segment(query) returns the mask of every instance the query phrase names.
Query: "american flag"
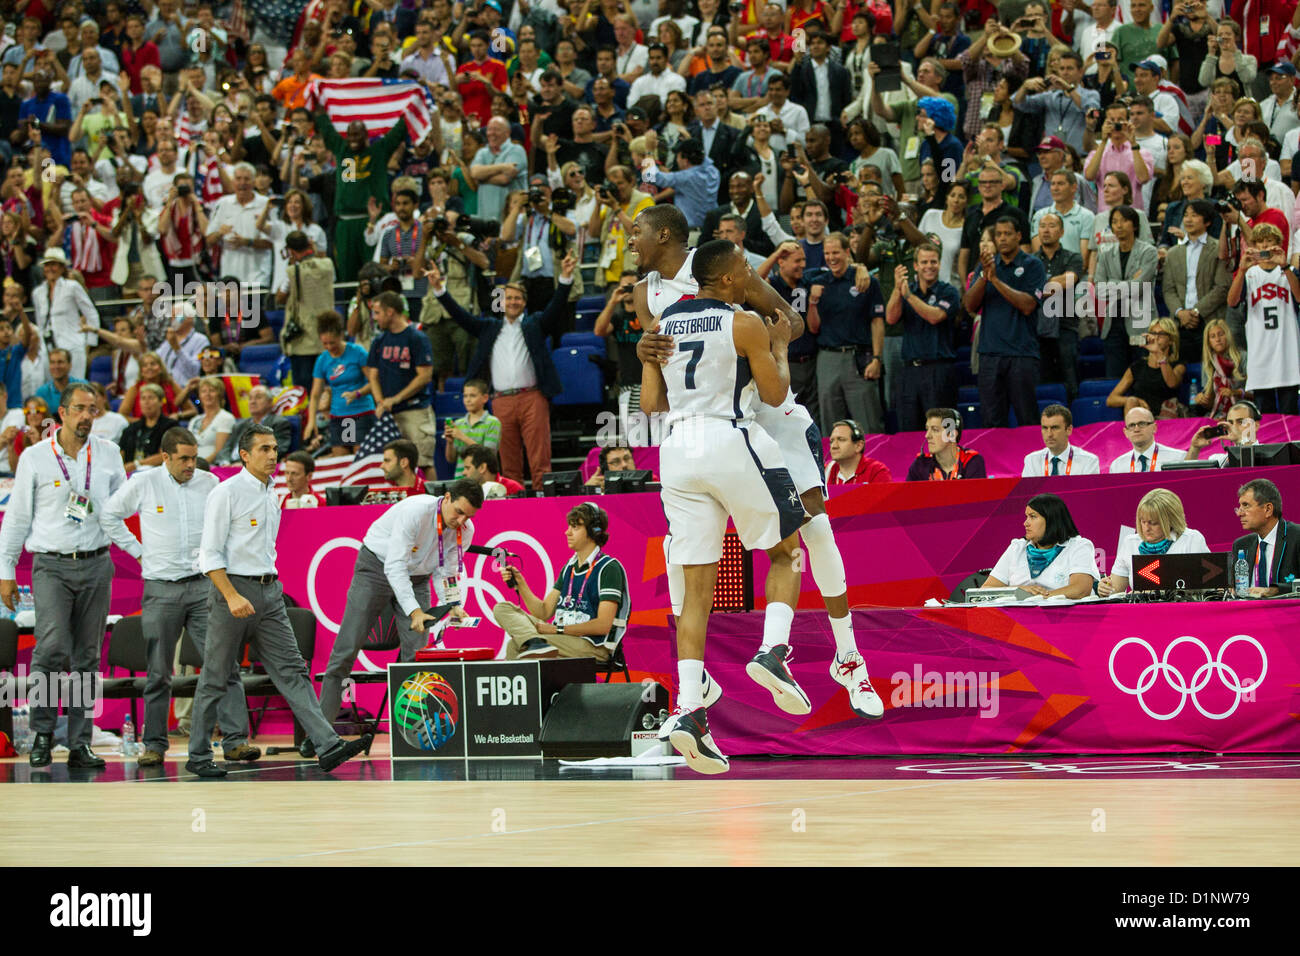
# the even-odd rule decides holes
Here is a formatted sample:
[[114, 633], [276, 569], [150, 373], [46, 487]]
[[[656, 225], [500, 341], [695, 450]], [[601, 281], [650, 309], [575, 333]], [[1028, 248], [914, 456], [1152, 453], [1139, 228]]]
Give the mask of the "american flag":
[[[388, 485], [382, 470], [382, 453], [363, 457], [339, 456], [318, 459], [311, 480], [312, 487], [318, 490], [339, 485]], [[286, 494], [287, 488], [282, 469], [278, 469], [274, 482], [275, 491]]]
[[377, 456], [382, 460], [382, 453], [385, 446], [392, 442], [403, 438], [393, 416], [389, 414], [378, 419], [364, 438], [360, 441], [355, 461], [359, 463], [364, 460]]
[[1190, 106], [1186, 95], [1180, 87], [1167, 80], [1162, 80], [1158, 85], [1158, 91], [1172, 95], [1177, 102], [1180, 116], [1178, 126], [1179, 131], [1189, 136], [1193, 133], [1196, 127]]
[[431, 130], [431, 102], [423, 86], [411, 80], [353, 78], [349, 79], [319, 79], [309, 84], [306, 95], [306, 106], [310, 111], [323, 107], [339, 134], [344, 135], [350, 122], [356, 120], [363, 121], [371, 138], [389, 132], [400, 117], [405, 117], [412, 142], [420, 143]]

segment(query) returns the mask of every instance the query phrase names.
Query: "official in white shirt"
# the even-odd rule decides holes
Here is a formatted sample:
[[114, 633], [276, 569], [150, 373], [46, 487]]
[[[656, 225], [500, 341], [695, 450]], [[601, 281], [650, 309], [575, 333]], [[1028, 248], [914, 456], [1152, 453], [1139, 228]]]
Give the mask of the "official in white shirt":
[[33, 289], [31, 298], [35, 313], [35, 323], [47, 347], [62, 348], [69, 352], [72, 378], [85, 378], [87, 367], [88, 334], [81, 331], [82, 323], [97, 327], [101, 325], [97, 309], [83, 286], [74, 280], [67, 278], [68, 262], [63, 249], [52, 249], [47, 251], [41, 261], [44, 280]]
[[222, 252], [221, 266], [224, 274], [238, 277], [245, 282], [256, 284], [269, 289], [272, 278], [272, 243], [262, 235], [256, 224], [268, 199], [255, 193], [253, 188], [255, 168], [249, 163], [237, 163], [233, 169], [234, 193], [220, 198], [215, 204], [209, 221], [206, 239], [209, 244], [218, 244]]
[[1043, 409], [1040, 421], [1045, 448], [1025, 456], [1022, 477], [1042, 477], [1072, 475], [1096, 475], [1100, 473], [1100, 464], [1098, 456], [1072, 445], [1069, 440], [1072, 433], [1072, 414], [1068, 408], [1059, 404], [1052, 404]]
[[1149, 409], [1139, 406], [1130, 409], [1125, 418], [1125, 433], [1132, 445], [1131, 451], [1121, 454], [1110, 463], [1108, 470], [1110, 474], [1158, 471], [1165, 462], [1185, 460], [1184, 451], [1159, 444], [1155, 441], [1156, 429], [1156, 420]]
[[[482, 488], [472, 480], [462, 479], [454, 483], [445, 495], [416, 494], [391, 507], [368, 529], [357, 557], [344, 613], [321, 687], [321, 713], [332, 722], [340, 710], [343, 682], [351, 672], [366, 635], [384, 610], [391, 608], [401, 643], [400, 660], [409, 662], [425, 643], [426, 626], [435, 620], [423, 610], [430, 606], [430, 578], [437, 598], [434, 604], [461, 603], [460, 581], [464, 568], [464, 551], [472, 542], [474, 527], [470, 519], [483, 504]], [[452, 614], [464, 616], [459, 607]]]
[[1139, 554], [1186, 554], [1209, 553], [1209, 548], [1203, 534], [1187, 527], [1184, 509], [1181, 501], [1175, 493], [1167, 489], [1157, 488], [1150, 491], [1141, 499], [1136, 510], [1135, 531], [1122, 538], [1110, 576], [1100, 582], [1098, 592], [1102, 597], [1126, 591], [1132, 576], [1132, 560]]
[[[198, 450], [195, 437], [183, 427], [167, 429], [162, 438], [163, 466], [139, 473], [117, 490], [104, 508], [103, 524], [116, 545], [141, 562], [143, 581], [141, 621], [148, 657], [142, 744], [146, 748], [138, 762], [140, 766], [160, 766], [168, 747], [168, 721], [173, 663], [177, 641], [185, 628], [202, 655], [207, 636], [209, 584], [197, 568], [207, 499], [220, 480], [208, 471], [197, 471]], [[218, 709], [225, 759], [251, 761], [261, 757], [260, 749], [248, 745], [248, 710], [237, 661], [229, 672]], [[126, 525], [127, 517], [139, 513], [141, 536], [138, 540]]]
[[199, 551], [199, 570], [213, 581], [208, 596], [208, 629], [203, 666], [194, 699], [187, 771], [202, 777], [222, 777], [227, 772], [213, 762], [210, 739], [214, 724], [214, 708], [225, 691], [226, 680], [247, 637], [257, 641], [260, 658], [278, 693], [286, 699], [294, 715], [312, 741], [322, 770], [329, 772], [362, 751], [368, 752], [373, 734], [343, 742], [322, 714], [286, 612], [283, 590], [276, 573], [276, 540], [281, 514], [272, 482], [278, 458], [275, 435], [269, 427], [252, 423], [240, 437], [239, 454], [245, 468], [210, 492]]
[[1025, 537], [1012, 542], [995, 565], [990, 576], [981, 587], [990, 588], [1013, 586], [1022, 588], [1037, 596], [1063, 596], [1077, 601], [1092, 593], [1093, 583], [1099, 579], [1093, 543], [1079, 534], [1063, 499], [1053, 494], [1040, 494], [1030, 499], [1025, 509]]
[[[109, 607], [113, 563], [109, 553], [109, 537], [102, 525], [103, 507], [126, 479], [120, 452], [114, 444], [90, 434], [97, 409], [95, 392], [85, 385], [72, 385], [63, 393], [59, 413], [63, 425], [52, 436], [25, 450], [18, 462], [12, 491], [0, 531], [0, 600], [13, 611], [17, 594], [16, 568], [24, 547], [33, 554], [32, 587], [37, 617], [31, 675], [48, 681], [68, 672], [78, 676], [72, 687], [93, 688], [99, 675], [100, 655]], [[65, 700], [70, 752], [67, 762], [71, 768], [100, 769], [106, 764], [91, 751], [93, 700], [81, 694], [81, 700]], [[33, 768], [50, 764], [59, 700], [48, 698], [44, 705], [32, 701], [31, 725], [36, 737], [29, 760]]]

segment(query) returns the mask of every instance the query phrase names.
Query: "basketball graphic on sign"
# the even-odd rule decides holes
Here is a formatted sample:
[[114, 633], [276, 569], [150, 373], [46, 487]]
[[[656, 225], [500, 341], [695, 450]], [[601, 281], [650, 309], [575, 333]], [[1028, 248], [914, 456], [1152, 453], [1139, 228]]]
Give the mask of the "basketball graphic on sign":
[[459, 718], [459, 706], [457, 696], [448, 682], [439, 673], [422, 671], [411, 675], [403, 681], [394, 698], [393, 719], [405, 740], [412, 746], [425, 751], [436, 751], [454, 736]]

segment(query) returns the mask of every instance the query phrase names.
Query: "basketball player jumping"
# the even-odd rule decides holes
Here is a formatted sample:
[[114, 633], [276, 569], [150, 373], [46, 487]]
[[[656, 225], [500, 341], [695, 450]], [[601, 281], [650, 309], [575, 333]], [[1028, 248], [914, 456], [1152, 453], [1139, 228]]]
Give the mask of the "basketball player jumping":
[[729, 764], [710, 736], [704, 697], [704, 655], [707, 627], [728, 516], [745, 548], [765, 550], [772, 562], [767, 581], [768, 613], [764, 623], [765, 646], [787, 646], [792, 615], [772, 614], [773, 606], [792, 608], [798, 599], [800, 574], [793, 561], [804, 510], [776, 442], [752, 421], [757, 403], [779, 404], [790, 387], [786, 351], [791, 327], [784, 315], [769, 323], [737, 306], [753, 273], [742, 255], [727, 240], [713, 240], [694, 251], [692, 269], [699, 297], [686, 297], [663, 310], [661, 330], [679, 346], [663, 367], [656, 358], [642, 361], [642, 410], [667, 413], [668, 435], [660, 449], [661, 499], [672, 539], [668, 558], [681, 569], [684, 588], [677, 629], [679, 696], [666, 736], [692, 769], [709, 774], [727, 771]]
[[[809, 519], [800, 528], [814, 578], [827, 609], [837, 650], [830, 666], [831, 677], [847, 689], [852, 710], [865, 718], [880, 718], [885, 710], [868, 677], [867, 667], [854, 639], [848, 607], [846, 574], [826, 510], [819, 429], [788, 387], [780, 402], [756, 405], [756, 423], [777, 442]], [[684, 217], [674, 206], [663, 205], [650, 208], [637, 217], [630, 239], [645, 277], [636, 287], [634, 302], [642, 329], [654, 330], [661, 315], [673, 303], [696, 296], [698, 288], [691, 272], [695, 252], [687, 249], [688, 226]], [[788, 642], [775, 642], [771, 635], [781, 630], [788, 634], [796, 603], [774, 605], [769, 588], [763, 645], [745, 670], [750, 677], [771, 691], [776, 704], [791, 715], [810, 713], [812, 704], [789, 670], [792, 652]], [[791, 324], [791, 341], [804, 333], [804, 317], [790, 306], [769, 284], [750, 271], [736, 300], [766, 315], [784, 315]], [[671, 337], [649, 331], [638, 344], [639, 359], [666, 361], [677, 348]], [[671, 537], [665, 541], [670, 597], [674, 613], [680, 616], [683, 590], [680, 562], [671, 559]], [[716, 683], [706, 673], [704, 695], [705, 705], [712, 705], [722, 694]], [[784, 628], [768, 627], [775, 619], [784, 622]]]

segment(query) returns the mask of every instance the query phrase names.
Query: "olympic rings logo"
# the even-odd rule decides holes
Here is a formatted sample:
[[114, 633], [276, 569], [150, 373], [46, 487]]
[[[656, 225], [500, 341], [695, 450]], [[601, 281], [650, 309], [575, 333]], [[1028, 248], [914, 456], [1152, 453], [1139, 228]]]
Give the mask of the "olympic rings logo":
[[[1224, 642], [1216, 657], [1211, 657], [1209, 648], [1196, 637], [1182, 636], [1168, 645], [1162, 658], [1158, 659], [1154, 648], [1141, 638], [1131, 637], [1119, 642], [1112, 650], [1109, 660], [1110, 676], [1116, 688], [1135, 697], [1146, 714], [1156, 720], [1171, 720], [1181, 713], [1189, 699], [1204, 717], [1214, 720], [1222, 720], [1232, 715], [1244, 699], [1253, 700], [1253, 690], [1263, 683], [1267, 670], [1267, 656], [1259, 642], [1247, 635], [1236, 635]], [[1152, 660], [1138, 676], [1136, 686], [1129, 687], [1115, 674], [1115, 659], [1121, 649], [1130, 644], [1142, 645]], [[1224, 656], [1229, 647], [1238, 642], [1246, 642], [1258, 651], [1261, 661], [1258, 677], [1241, 681], [1233, 668], [1224, 662]], [[1210, 712], [1203, 707], [1197, 695], [1209, 685], [1212, 676], [1216, 674], [1225, 687], [1236, 695], [1228, 709], [1219, 713]], [[1189, 684], [1181, 672], [1169, 663], [1173, 650], [1184, 643], [1199, 647], [1207, 662], [1197, 667]], [[1147, 705], [1144, 695], [1152, 689], [1161, 675], [1172, 689], [1181, 695], [1177, 707], [1171, 712], [1163, 714], [1155, 712]]]

